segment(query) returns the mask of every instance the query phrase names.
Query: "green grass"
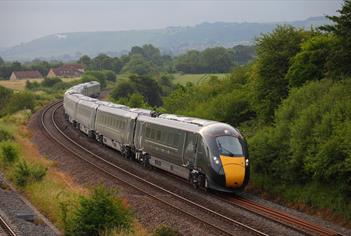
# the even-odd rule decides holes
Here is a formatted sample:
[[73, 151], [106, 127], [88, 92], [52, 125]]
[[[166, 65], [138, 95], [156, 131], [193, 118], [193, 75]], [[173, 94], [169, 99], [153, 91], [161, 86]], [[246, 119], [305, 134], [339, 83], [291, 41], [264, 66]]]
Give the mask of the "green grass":
[[221, 74], [181, 74], [177, 73], [172, 75], [176, 78], [175, 79], [172, 83], [184, 85], [189, 82], [193, 83], [194, 84], [198, 84], [211, 78], [211, 76], [215, 76], [219, 78], [220, 79], [225, 78], [228, 74], [223, 73]]

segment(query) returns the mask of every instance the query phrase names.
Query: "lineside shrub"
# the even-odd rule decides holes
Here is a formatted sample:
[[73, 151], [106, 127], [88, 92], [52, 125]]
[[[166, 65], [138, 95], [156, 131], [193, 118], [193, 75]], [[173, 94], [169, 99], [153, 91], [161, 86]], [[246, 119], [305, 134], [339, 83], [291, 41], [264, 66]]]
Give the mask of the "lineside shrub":
[[177, 236], [181, 234], [176, 230], [170, 227], [170, 226], [165, 225], [161, 225], [154, 231], [153, 236]]
[[66, 235], [99, 235], [100, 233], [108, 231], [112, 229], [125, 230], [130, 230], [132, 222], [132, 215], [128, 208], [123, 205], [121, 200], [115, 197], [115, 193], [101, 186], [94, 189], [93, 190], [90, 196], [82, 196], [79, 201], [79, 206], [71, 212], [69, 212], [69, 207], [65, 205], [62, 205], [63, 217], [66, 217], [62, 220], [65, 224]]
[[1, 153], [2, 159], [5, 165], [10, 165], [15, 162], [18, 158], [18, 152], [16, 148], [13, 143], [7, 141], [3, 143], [1, 149]]
[[29, 182], [36, 181], [40, 181], [43, 179], [47, 172], [47, 168], [44, 167], [40, 165], [30, 165], [25, 161], [20, 161], [16, 166], [14, 172], [14, 180], [16, 184], [20, 187], [25, 187]]

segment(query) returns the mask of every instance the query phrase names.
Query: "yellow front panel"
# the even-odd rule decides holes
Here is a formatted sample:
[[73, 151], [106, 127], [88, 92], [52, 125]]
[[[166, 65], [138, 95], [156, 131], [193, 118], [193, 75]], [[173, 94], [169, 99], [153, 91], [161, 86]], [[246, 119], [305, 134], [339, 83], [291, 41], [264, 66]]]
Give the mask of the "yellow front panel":
[[221, 155], [220, 157], [224, 171], [226, 182], [226, 187], [237, 188], [241, 186], [244, 180], [245, 172], [245, 158], [243, 157], [230, 157]]

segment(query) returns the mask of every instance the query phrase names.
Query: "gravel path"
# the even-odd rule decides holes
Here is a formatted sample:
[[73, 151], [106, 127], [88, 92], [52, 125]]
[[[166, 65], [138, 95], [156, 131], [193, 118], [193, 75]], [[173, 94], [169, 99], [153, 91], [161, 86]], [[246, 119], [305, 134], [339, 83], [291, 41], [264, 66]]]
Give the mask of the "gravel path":
[[46, 223], [48, 220], [45, 218], [25, 200], [24, 200], [22, 196], [13, 190], [11, 186], [7, 183], [5, 181], [0, 174], [0, 215], [4, 217], [7, 221], [11, 228], [19, 235], [33, 236], [42, 235], [58, 235], [59, 231], [55, 228], [49, 227]]

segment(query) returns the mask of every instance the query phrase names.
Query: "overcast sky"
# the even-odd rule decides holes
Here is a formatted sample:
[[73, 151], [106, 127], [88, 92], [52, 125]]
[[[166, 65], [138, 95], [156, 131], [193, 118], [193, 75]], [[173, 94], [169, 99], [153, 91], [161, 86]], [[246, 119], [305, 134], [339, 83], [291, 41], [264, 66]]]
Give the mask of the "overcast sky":
[[342, 0], [273, 0], [269, 1], [263, 0], [249, 0], [241, 1], [237, 0], [227, 1], [168, 1], [164, 0], [154, 1], [126, 1], [54, 1], [50, 0], [44, 1], [8, 1], [0, 0], [0, 47], [9, 47], [43, 36], [56, 33], [84, 31], [105, 31], [139, 29], [148, 29], [161, 28], [169, 26], [190, 26], [205, 22], [223, 21], [228, 22], [261, 22], [284, 21], [302, 20], [312, 16], [335, 15], [342, 4]]

